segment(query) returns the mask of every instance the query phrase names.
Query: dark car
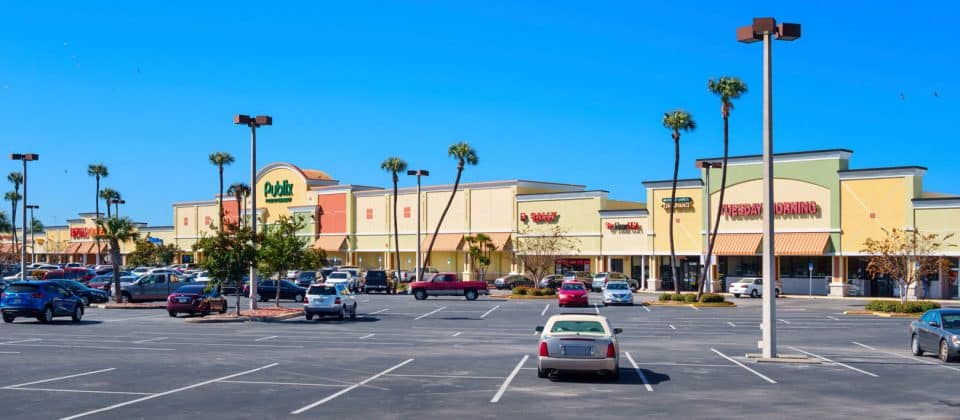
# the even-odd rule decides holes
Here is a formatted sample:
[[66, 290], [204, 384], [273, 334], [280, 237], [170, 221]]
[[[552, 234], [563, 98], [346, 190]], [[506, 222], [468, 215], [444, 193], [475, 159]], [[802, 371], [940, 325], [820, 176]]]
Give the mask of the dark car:
[[365, 293], [369, 293], [372, 291], [377, 291], [385, 293], [392, 293], [393, 289], [393, 282], [389, 279], [386, 271], [382, 270], [371, 270], [366, 273], [363, 289]]
[[922, 356], [924, 352], [935, 352], [943, 362], [955, 361], [960, 355], [960, 309], [934, 309], [927, 312], [918, 320], [912, 322], [909, 328], [911, 335], [911, 351], [916, 356]]
[[513, 289], [517, 287], [534, 287], [535, 283], [534, 281], [521, 274], [512, 274], [495, 279], [494, 284], [497, 289]]
[[593, 289], [593, 276], [589, 272], [581, 271], [572, 271], [563, 274], [563, 282], [572, 281], [577, 281], [583, 283], [589, 289]]
[[227, 300], [214, 289], [206, 292], [206, 286], [200, 284], [190, 285], [182, 286], [168, 296], [167, 303], [167, 309], [170, 317], [176, 317], [178, 313], [199, 314], [203, 316], [215, 311], [221, 314], [226, 313], [227, 309]]
[[58, 279], [53, 281], [71, 292], [76, 296], [80, 298], [84, 305], [88, 306], [92, 303], [106, 303], [109, 299], [108, 293], [106, 291], [89, 287], [79, 282], [74, 280]]
[[61, 279], [74, 280], [85, 284], [98, 275], [93, 270], [79, 267], [69, 267], [67, 268], [47, 271], [43, 276], [43, 280], [54, 280]]
[[546, 288], [557, 289], [561, 287], [563, 282], [563, 275], [557, 274], [552, 274], [544, 277], [540, 280], [540, 288]]
[[[257, 283], [257, 294], [261, 302], [266, 302], [276, 297], [277, 291], [278, 282], [280, 286], [280, 299], [291, 299], [296, 302], [303, 302], [307, 289], [296, 285], [287, 280], [265, 280]], [[249, 285], [244, 285], [244, 289], [245, 295], [248, 290]]]
[[304, 287], [308, 287], [314, 283], [318, 282], [318, 273], [315, 271], [300, 271], [297, 275], [294, 281], [299, 286]]
[[5, 323], [12, 323], [18, 317], [35, 317], [42, 323], [50, 323], [54, 317], [63, 316], [71, 316], [74, 322], [80, 321], [85, 311], [81, 300], [63, 287], [52, 281], [38, 281], [36, 282], [17, 282], [10, 285], [0, 294], [0, 312]]

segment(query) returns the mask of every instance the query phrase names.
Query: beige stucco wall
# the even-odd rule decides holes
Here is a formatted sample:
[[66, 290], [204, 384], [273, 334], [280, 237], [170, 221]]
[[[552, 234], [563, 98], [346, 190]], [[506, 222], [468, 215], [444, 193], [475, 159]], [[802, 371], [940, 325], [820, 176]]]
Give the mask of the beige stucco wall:
[[[356, 234], [380, 234], [385, 235], [392, 229], [392, 225], [388, 230], [388, 196], [384, 195], [377, 195], [373, 196], [362, 196], [356, 198]], [[371, 218], [367, 219], [368, 211], [372, 212]]]
[[912, 204], [907, 200], [908, 192], [912, 192], [913, 180], [906, 177], [851, 180], [841, 180], [841, 248], [844, 253], [860, 253], [867, 238], [880, 238], [883, 234], [882, 229], [905, 228], [911, 225], [906, 222], [912, 214], [908, 210]]
[[[461, 191], [456, 194], [440, 230], [441, 233], [461, 233], [466, 232], [468, 228], [467, 213], [468, 208], [467, 203], [468, 195]], [[443, 211], [450, 197], [451, 191], [438, 191], [434, 192], [425, 193], [426, 205], [425, 225], [431, 233], [436, 227]]]
[[471, 210], [470, 219], [470, 231], [475, 232], [508, 232], [514, 230], [516, 217], [514, 213], [514, 190], [511, 186], [507, 188], [483, 189], [470, 190], [470, 206]]
[[[812, 201], [817, 203], [819, 210], [817, 215], [784, 215], [776, 216], [775, 221], [776, 230], [780, 232], [802, 231], [828, 231], [831, 227], [830, 211], [832, 204], [829, 189], [811, 183], [790, 179], [774, 179], [775, 195], [774, 202], [801, 202]], [[725, 204], [749, 204], [762, 202], [762, 180], [753, 180], [734, 185], [728, 186], [724, 200]], [[720, 223], [719, 232], [724, 233], [761, 233], [763, 217], [759, 216], [723, 216]], [[719, 192], [715, 192], [711, 196], [712, 217], [716, 218], [719, 214]]]
[[[603, 255], [610, 255], [614, 256], [623, 255], [643, 255], [648, 254], [650, 250], [649, 229], [649, 217], [605, 217], [600, 219], [601, 230], [602, 234], [602, 245]], [[619, 223], [623, 224], [636, 223], [640, 226], [640, 230], [615, 230], [607, 227], [607, 223]]]
[[[689, 197], [693, 198], [692, 207], [684, 209], [678, 208], [674, 216], [678, 221], [674, 225], [675, 247], [677, 253], [700, 255], [702, 245], [702, 193], [702, 188], [677, 188], [676, 197]], [[662, 207], [662, 198], [670, 199], [671, 189], [655, 189], [648, 192], [648, 208], [651, 214], [653, 230], [656, 234], [653, 242], [654, 253], [662, 255], [669, 254], [670, 250], [669, 233], [670, 221], [669, 208]]]
[[923, 234], [937, 234], [942, 239], [950, 235], [953, 235], [944, 241], [945, 246], [940, 251], [947, 255], [960, 255], [960, 208], [922, 208], [914, 210], [916, 221], [916, 226], [919, 232]]

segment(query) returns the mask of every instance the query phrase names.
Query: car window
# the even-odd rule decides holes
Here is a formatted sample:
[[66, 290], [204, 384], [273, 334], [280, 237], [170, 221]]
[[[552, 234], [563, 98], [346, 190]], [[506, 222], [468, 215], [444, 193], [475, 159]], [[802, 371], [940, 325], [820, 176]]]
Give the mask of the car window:
[[332, 286], [312, 286], [308, 289], [307, 294], [312, 295], [336, 295], [336, 287]]
[[625, 283], [610, 283], [606, 286], [608, 290], [627, 290], [629, 289], [627, 284]]
[[195, 294], [202, 294], [205, 286], [189, 285], [186, 286], [182, 286], [176, 289], [176, 293]]
[[30, 284], [13, 284], [9, 286], [4, 290], [7, 293], [32, 293], [37, 290], [37, 286]]
[[563, 285], [561, 289], [564, 290], [574, 290], [572, 291], [581, 290], [579, 291], [585, 290], [585, 286], [583, 284], [577, 283], [568, 283]]
[[960, 314], [941, 314], [942, 319], [944, 324], [942, 324], [944, 329], [960, 329]]
[[592, 334], [603, 334], [604, 330], [603, 325], [597, 321], [555, 321], [550, 331], [552, 333], [569, 333]]
[[57, 287], [52, 285], [44, 285], [43, 288], [46, 293], [53, 294], [57, 294], [59, 293]]

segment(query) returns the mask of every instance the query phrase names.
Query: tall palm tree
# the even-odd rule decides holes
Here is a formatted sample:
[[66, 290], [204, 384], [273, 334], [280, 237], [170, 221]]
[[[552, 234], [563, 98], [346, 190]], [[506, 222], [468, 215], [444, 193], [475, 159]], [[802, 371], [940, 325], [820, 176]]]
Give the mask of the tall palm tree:
[[110, 248], [111, 264], [113, 268], [114, 298], [117, 303], [121, 303], [123, 299], [121, 292], [120, 278], [121, 252], [119, 244], [130, 241], [134, 241], [139, 238], [139, 234], [136, 232], [133, 221], [129, 218], [109, 217], [106, 219], [97, 219], [98, 233], [97, 237], [108, 242]]
[[[727, 175], [727, 170], [729, 147], [729, 118], [730, 112], [734, 107], [732, 100], [737, 99], [748, 91], [747, 85], [737, 77], [723, 76], [715, 80], [711, 78], [708, 82], [708, 90], [721, 98], [721, 112], [723, 120], [723, 156], [721, 170], [721, 176], [720, 193], [717, 208], [722, 210], [724, 201]], [[702, 294], [703, 284], [706, 280], [710, 262], [718, 231], [721, 218], [718, 211], [711, 234], [709, 225], [707, 231], [709, 238], [705, 262], [703, 272], [698, 283], [698, 299]]]
[[691, 115], [685, 111], [681, 110], [676, 110], [671, 112], [665, 113], [662, 122], [664, 127], [671, 130], [674, 143], [675, 159], [670, 206], [669, 237], [671, 257], [671, 271], [675, 292], [680, 293], [679, 279], [677, 277], [677, 271], [674, 232], [674, 219], [676, 194], [680, 156], [680, 145], [681, 131], [688, 132], [695, 130], [696, 124]]
[[105, 201], [107, 212], [107, 218], [113, 217], [112, 216], [110, 205], [110, 202], [112, 199], [119, 198], [119, 192], [109, 187], [106, 187], [100, 190], [100, 198]]
[[16, 230], [17, 226], [16, 222], [16, 218], [18, 207], [18, 202], [22, 197], [19, 192], [20, 186], [23, 182], [23, 176], [21, 172], [15, 171], [8, 174], [7, 180], [13, 184], [14, 188], [12, 192], [5, 195], [5, 199], [11, 202], [12, 207], [11, 222], [13, 229], [13, 244], [15, 250], [18, 242], [17, 239]]
[[399, 273], [401, 261], [399, 246], [398, 219], [398, 183], [399, 179], [398, 174], [406, 171], [408, 165], [405, 161], [398, 157], [389, 157], [381, 163], [380, 168], [392, 174], [393, 188], [393, 217], [395, 244], [396, 266], [397, 279], [394, 282], [394, 293], [396, 293], [399, 280]]
[[11, 228], [12, 226], [7, 215], [5, 211], [0, 211], [0, 232], [11, 232]]
[[245, 213], [243, 208], [245, 205], [245, 199], [250, 193], [250, 188], [246, 183], [238, 182], [230, 185], [227, 191], [227, 195], [234, 197], [237, 203], [237, 207], [238, 217], [237, 221], [238, 227], [242, 225], [242, 218]]
[[[88, 167], [88, 175], [96, 178], [95, 208], [96, 214], [96, 220], [101, 218], [99, 210], [100, 190], [100, 183], [101, 179], [107, 177], [109, 174], [108, 168], [101, 163], [91, 164]], [[102, 253], [99, 238], [97, 240], [97, 264], [100, 264], [102, 260]]]
[[222, 232], [223, 220], [224, 215], [223, 212], [223, 199], [222, 197], [224, 193], [223, 171], [224, 166], [232, 164], [235, 160], [233, 156], [227, 152], [217, 152], [209, 154], [209, 162], [218, 167], [219, 177], [218, 213], [219, 217], [219, 227]]
[[425, 266], [430, 259], [433, 246], [446, 215], [455, 197], [461, 178], [461, 176], [466, 164], [474, 165], [478, 165], [478, 158], [475, 150], [467, 142], [459, 142], [448, 147], [448, 156], [455, 158], [458, 162], [457, 173], [451, 195], [442, 213], [428, 247], [421, 266]]

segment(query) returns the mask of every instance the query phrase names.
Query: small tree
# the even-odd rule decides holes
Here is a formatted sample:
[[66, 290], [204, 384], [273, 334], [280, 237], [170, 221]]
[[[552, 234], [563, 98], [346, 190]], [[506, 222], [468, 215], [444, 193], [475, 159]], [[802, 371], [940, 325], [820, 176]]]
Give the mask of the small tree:
[[130, 266], [149, 266], [157, 263], [156, 254], [156, 246], [148, 240], [136, 240], [134, 249], [132, 252], [128, 253], [127, 260], [127, 264]]
[[110, 249], [111, 263], [113, 270], [115, 298], [116, 302], [121, 303], [122, 299], [120, 283], [120, 273], [121, 255], [120, 244], [127, 241], [136, 240], [139, 236], [135, 229], [133, 221], [128, 218], [111, 217], [107, 219], [100, 219], [96, 221], [99, 233], [97, 237], [108, 242]]
[[[302, 218], [281, 216], [276, 223], [268, 226], [265, 230], [260, 246], [258, 261], [259, 269], [264, 272], [278, 274], [278, 282], [282, 279], [288, 269], [297, 268], [304, 264], [308, 253], [308, 240], [295, 234], [305, 226]], [[278, 283], [276, 290], [276, 306], [279, 307], [280, 288]], [[251, 280], [251, 287], [255, 287], [254, 280]]]
[[[885, 275], [895, 280], [898, 285], [902, 304], [906, 302], [909, 286], [926, 276], [950, 269], [950, 262], [945, 257], [933, 255], [952, 245], [946, 243], [954, 234], [950, 234], [941, 237], [937, 234], [923, 234], [918, 231], [909, 232], [896, 228], [889, 231], [883, 228], [883, 236], [878, 239], [868, 238], [864, 243], [863, 253], [872, 255], [868, 263], [867, 270], [872, 276]], [[919, 289], [914, 293], [919, 296]]]
[[208, 288], [212, 289], [231, 284], [235, 287], [236, 293], [236, 315], [240, 316], [240, 303], [242, 283], [242, 279], [255, 257], [256, 251], [253, 245], [254, 234], [250, 227], [241, 225], [237, 223], [228, 223], [223, 230], [216, 230], [214, 235], [200, 239], [197, 244], [197, 249], [202, 250], [206, 257], [201, 264], [202, 268], [208, 272], [211, 279]]
[[557, 259], [562, 255], [579, 253], [580, 240], [565, 236], [565, 232], [557, 225], [545, 231], [537, 232], [524, 228], [513, 241], [514, 255], [523, 263], [525, 270], [531, 274], [535, 281], [535, 287], [539, 287], [540, 279], [553, 272]]
[[495, 247], [490, 237], [482, 233], [472, 236], [466, 236], [464, 239], [469, 246], [468, 253], [478, 280], [484, 281], [487, 269], [491, 263], [491, 254]]

